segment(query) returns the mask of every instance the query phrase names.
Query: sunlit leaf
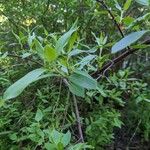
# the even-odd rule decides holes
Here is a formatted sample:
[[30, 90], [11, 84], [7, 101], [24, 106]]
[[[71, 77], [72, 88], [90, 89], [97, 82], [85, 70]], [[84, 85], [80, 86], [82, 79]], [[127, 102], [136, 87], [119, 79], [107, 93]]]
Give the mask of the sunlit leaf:
[[49, 62], [53, 61], [57, 59], [58, 55], [57, 51], [49, 45], [46, 45], [44, 48], [44, 56], [45, 60]]
[[124, 9], [125, 11], [128, 10], [131, 4], [132, 0], [126, 0], [125, 4], [124, 5]]
[[71, 51], [78, 36], [77, 37], [77, 32], [74, 32], [69, 40], [68, 44], [68, 48], [67, 51]]

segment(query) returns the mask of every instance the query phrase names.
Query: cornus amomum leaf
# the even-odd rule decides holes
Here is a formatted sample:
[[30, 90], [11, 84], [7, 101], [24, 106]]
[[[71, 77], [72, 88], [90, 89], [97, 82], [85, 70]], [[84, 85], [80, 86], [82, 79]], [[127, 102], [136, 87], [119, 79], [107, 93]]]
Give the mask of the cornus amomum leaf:
[[3, 99], [7, 100], [10, 99], [14, 98], [20, 95], [27, 86], [33, 82], [39, 80], [37, 79], [41, 79], [39, 78], [46, 70], [47, 69], [38, 68], [40, 69], [36, 69], [30, 72], [20, 79], [10, 86], [4, 93]]
[[135, 42], [139, 39], [146, 33], [149, 31], [147, 30], [142, 31], [134, 32], [126, 36], [118, 42], [112, 47], [112, 53], [115, 53], [119, 51], [124, 49], [125, 48], [129, 46]]

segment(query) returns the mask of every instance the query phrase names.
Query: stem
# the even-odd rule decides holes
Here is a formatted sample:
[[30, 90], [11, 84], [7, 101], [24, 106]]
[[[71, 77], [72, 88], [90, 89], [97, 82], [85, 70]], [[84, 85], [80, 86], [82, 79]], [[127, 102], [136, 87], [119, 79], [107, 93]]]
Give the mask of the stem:
[[70, 91], [68, 91], [67, 99], [66, 104], [66, 105], [63, 118], [62, 124], [62, 128], [64, 128], [65, 123], [68, 110], [69, 106], [70, 106], [69, 103], [70, 95]]
[[[103, 66], [101, 70], [99, 70], [92, 74], [92, 76], [97, 78], [99, 79], [98, 75], [103, 74], [109, 69], [111, 69], [113, 66], [121, 61], [131, 54], [132, 54], [140, 49], [131, 49], [128, 45], [127, 50], [128, 51], [126, 51], [117, 57], [112, 60], [112, 61], [107, 63]], [[122, 37], [124, 37], [124, 34], [116, 20], [113, 14], [109, 8], [105, 3], [103, 0], [95, 0], [102, 5], [107, 11], [112, 18], [113, 21], [115, 25], [118, 29]], [[150, 44], [150, 39], [147, 40], [142, 43], [143, 44]]]
[[130, 139], [128, 145], [127, 143], [127, 148], [129, 148], [129, 146], [136, 134], [140, 124], [141, 124], [141, 119], [138, 123], [136, 128], [131, 138]]
[[[99, 75], [104, 73], [105, 72], [107, 71], [105, 70], [111, 69], [114, 65], [118, 63], [124, 59], [128, 56], [139, 50], [140, 49], [132, 49], [128, 50], [124, 52], [117, 57], [113, 59], [109, 62], [105, 64], [102, 68], [102, 69], [99, 70], [92, 74], [93, 78], [94, 77], [100, 76]], [[150, 43], [150, 39], [148, 39], [143, 42], [141, 43], [144, 44], [149, 45]]]
[[76, 118], [77, 116], [78, 129], [80, 137], [82, 143], [84, 143], [84, 139], [82, 129], [82, 125], [81, 124], [79, 112], [77, 102], [76, 96], [74, 94], [73, 96], [73, 100], [75, 108]]
[[59, 89], [59, 93], [56, 103], [53, 108], [53, 112], [52, 117], [53, 119], [56, 113], [57, 108], [59, 104], [60, 98], [61, 100], [61, 96], [62, 84], [62, 78], [60, 81]]
[[115, 17], [109, 8], [105, 3], [103, 0], [95, 0], [102, 5], [107, 11], [111, 17], [115, 25], [118, 29], [122, 37], [124, 37], [124, 34], [116, 20]]
[[[79, 141], [80, 139], [82, 143], [84, 143], [84, 139], [83, 135], [81, 122], [80, 119], [79, 109], [78, 108], [76, 96], [73, 94], [73, 101], [75, 109], [75, 112], [77, 120], [78, 126], [78, 130], [80, 138]], [[63, 79], [64, 83], [68, 86], [69, 84], [67, 80], [65, 79]]]

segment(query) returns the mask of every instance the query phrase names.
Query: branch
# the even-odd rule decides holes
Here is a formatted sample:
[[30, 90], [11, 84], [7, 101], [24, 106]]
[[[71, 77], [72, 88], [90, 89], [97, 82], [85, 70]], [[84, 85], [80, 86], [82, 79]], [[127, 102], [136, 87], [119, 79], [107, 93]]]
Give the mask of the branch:
[[[134, 53], [134, 52], [140, 50], [138, 49], [132, 49], [128, 46], [125, 52], [124, 52], [120, 55], [104, 65], [102, 68], [102, 69], [99, 70], [92, 74], [93, 77], [97, 77], [97, 79], [99, 79], [99, 75], [102, 74], [104, 74], [107, 70], [111, 69], [114, 65], [118, 63], [124, 59], [128, 56]], [[124, 37], [124, 34], [116, 20], [115, 17], [109, 8], [105, 3], [104, 0], [95, 0], [102, 5], [107, 11], [111, 17], [115, 25], [118, 29], [122, 37]], [[150, 44], [150, 39], [148, 39], [148, 40], [142, 43], [143, 44]]]
[[109, 8], [105, 3], [103, 0], [95, 0], [102, 5], [107, 11], [111, 17], [115, 25], [118, 29], [122, 37], [124, 37], [124, 34], [116, 20], [115, 17]]
[[[124, 52], [120, 55], [109, 62], [105, 64], [102, 68], [103, 69], [101, 69], [97, 71], [93, 74], [91, 75], [94, 77], [100, 76], [99, 75], [104, 73], [106, 69], [107, 71], [108, 67], [110, 69], [116, 64], [123, 60], [128, 56], [139, 50], [140, 49], [130, 49]], [[146, 44], [146, 45], [150, 44], [150, 39], [149, 39], [145, 41], [141, 44]]]

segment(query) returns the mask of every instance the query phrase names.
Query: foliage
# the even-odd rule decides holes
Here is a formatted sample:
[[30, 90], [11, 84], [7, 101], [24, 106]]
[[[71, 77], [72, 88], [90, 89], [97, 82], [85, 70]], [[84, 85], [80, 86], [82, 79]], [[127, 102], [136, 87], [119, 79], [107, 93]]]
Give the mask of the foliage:
[[[64, 0], [55, 1], [45, 0], [20, 0], [2, 1], [0, 7], [0, 93], [0, 139], [0, 149], [20, 149], [29, 150], [34, 149], [61, 150], [66, 149], [70, 150], [93, 149], [104, 149], [115, 141], [117, 135], [116, 130], [128, 129], [126, 133], [128, 138], [127, 144], [123, 147], [130, 148], [133, 139], [138, 135], [141, 141], [149, 142], [150, 136], [150, 112], [149, 61], [149, 30], [150, 24], [149, 19], [150, 15], [149, 10], [150, 0], [122, 0], [105, 1], [97, 0], [74, 1]], [[115, 145], [111, 147], [116, 149]]]

